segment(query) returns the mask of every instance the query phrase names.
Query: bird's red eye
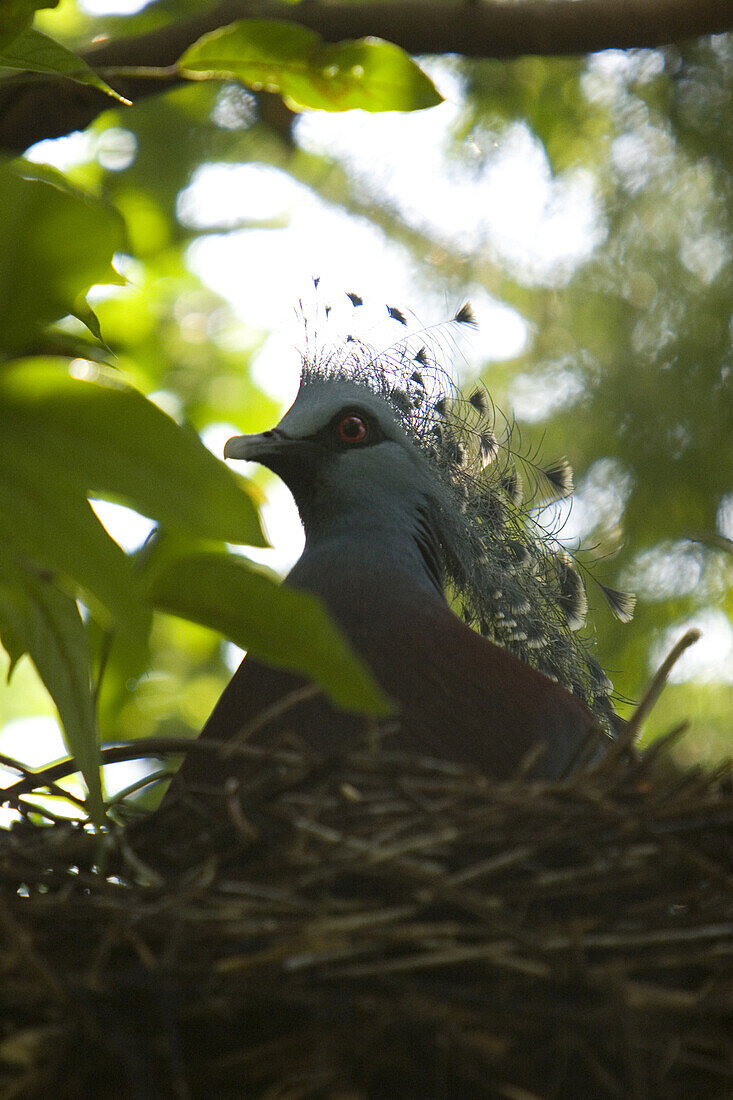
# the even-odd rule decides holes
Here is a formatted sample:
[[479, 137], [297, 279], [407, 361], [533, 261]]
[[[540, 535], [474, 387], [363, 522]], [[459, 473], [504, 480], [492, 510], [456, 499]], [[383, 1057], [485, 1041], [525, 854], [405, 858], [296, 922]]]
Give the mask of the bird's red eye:
[[362, 442], [365, 438], [367, 434], [367, 426], [365, 422], [361, 417], [354, 415], [348, 415], [341, 420], [338, 425], [338, 433], [340, 438], [343, 442], [352, 444]]

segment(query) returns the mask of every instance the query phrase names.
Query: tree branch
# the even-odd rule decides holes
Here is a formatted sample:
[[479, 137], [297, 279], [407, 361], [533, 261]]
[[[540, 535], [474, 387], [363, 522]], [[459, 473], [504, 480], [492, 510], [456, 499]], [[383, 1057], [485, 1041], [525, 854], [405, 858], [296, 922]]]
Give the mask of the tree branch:
[[[201, 35], [242, 17], [289, 20], [314, 29], [328, 42], [371, 35], [387, 39], [415, 55], [455, 53], [470, 57], [511, 58], [529, 54], [548, 56], [582, 54], [612, 48], [656, 47], [700, 35], [721, 33], [733, 28], [733, 0], [520, 0], [517, 4], [500, 0], [463, 0], [456, 3], [398, 0], [351, 2], [311, 0], [295, 5], [274, 0], [225, 0], [198, 16], [137, 37], [109, 41], [86, 50], [82, 56], [97, 70], [137, 66], [165, 67], [174, 64], [185, 49]], [[34, 76], [0, 87], [0, 148], [18, 153], [41, 138], [55, 137], [84, 127], [111, 104], [109, 99], [94, 89], [67, 81], [41, 80]], [[179, 84], [175, 75], [164, 79], [114, 79], [114, 87], [133, 101]]]

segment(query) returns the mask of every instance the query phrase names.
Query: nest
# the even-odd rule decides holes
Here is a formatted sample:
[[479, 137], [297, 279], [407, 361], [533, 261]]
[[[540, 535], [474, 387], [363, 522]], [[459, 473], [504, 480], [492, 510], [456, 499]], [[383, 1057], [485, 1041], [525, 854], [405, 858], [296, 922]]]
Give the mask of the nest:
[[[440, 762], [359, 748], [338, 759], [316, 759], [301, 751], [242, 748], [243, 778], [222, 791], [205, 793], [144, 823], [97, 833], [74, 823], [40, 827], [26, 819], [1, 835], [0, 1095], [4, 1097], [252, 1097], [285, 1098], [478, 1097], [720, 1098], [733, 1095], [733, 792], [728, 771], [677, 773], [648, 756], [628, 765], [614, 758], [552, 785], [521, 778], [502, 784]], [[109, 759], [164, 752], [158, 742], [109, 751]], [[60, 777], [57, 770], [16, 783], [13, 796]]]

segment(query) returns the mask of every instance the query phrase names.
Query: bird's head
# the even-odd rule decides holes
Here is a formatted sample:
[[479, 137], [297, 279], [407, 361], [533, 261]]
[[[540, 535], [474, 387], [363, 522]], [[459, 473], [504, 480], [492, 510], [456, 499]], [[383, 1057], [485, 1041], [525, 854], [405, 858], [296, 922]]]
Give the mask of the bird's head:
[[350, 528], [373, 527], [398, 529], [413, 523], [417, 513], [429, 511], [438, 486], [427, 461], [401, 424], [394, 408], [387, 400], [358, 382], [342, 379], [305, 380], [294, 403], [274, 429], [259, 434], [234, 437], [227, 442], [224, 457], [257, 461], [277, 474], [292, 491], [308, 536], [348, 520]]

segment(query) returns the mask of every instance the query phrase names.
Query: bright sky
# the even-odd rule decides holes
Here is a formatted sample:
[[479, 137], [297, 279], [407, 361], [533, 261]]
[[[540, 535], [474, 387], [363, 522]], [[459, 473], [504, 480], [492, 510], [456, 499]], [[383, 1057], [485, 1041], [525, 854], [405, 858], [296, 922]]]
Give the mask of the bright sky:
[[93, 16], [110, 15], [130, 15], [135, 14], [144, 8], [151, 0], [79, 0], [79, 8]]

